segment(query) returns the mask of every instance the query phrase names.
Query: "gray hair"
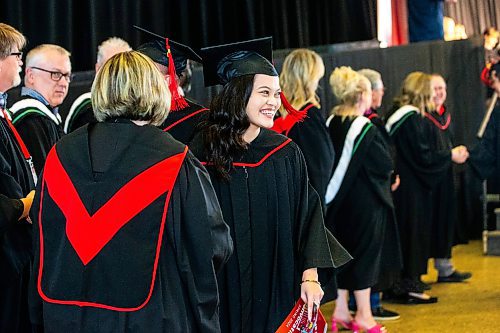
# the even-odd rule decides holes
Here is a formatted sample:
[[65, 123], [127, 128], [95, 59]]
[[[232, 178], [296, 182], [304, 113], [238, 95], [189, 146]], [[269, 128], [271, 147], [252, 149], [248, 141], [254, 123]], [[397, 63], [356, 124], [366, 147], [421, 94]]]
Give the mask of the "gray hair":
[[31, 67], [38, 64], [39, 60], [44, 57], [44, 52], [49, 51], [55, 51], [59, 53], [68, 57], [68, 59], [71, 55], [71, 53], [62, 47], [58, 45], [52, 44], [42, 44], [38, 46], [29, 51], [26, 57], [26, 67]]
[[126, 41], [120, 38], [116, 37], [110, 37], [104, 41], [98, 46], [97, 59], [97, 64], [102, 65], [105, 60], [107, 60], [108, 59], [104, 59], [104, 54], [106, 50], [111, 49], [119, 49], [125, 51], [131, 51], [132, 49]]
[[383, 83], [382, 78], [380, 73], [374, 70], [370, 69], [361, 69], [356, 72], [366, 77], [370, 82], [373, 90], [383, 88]]

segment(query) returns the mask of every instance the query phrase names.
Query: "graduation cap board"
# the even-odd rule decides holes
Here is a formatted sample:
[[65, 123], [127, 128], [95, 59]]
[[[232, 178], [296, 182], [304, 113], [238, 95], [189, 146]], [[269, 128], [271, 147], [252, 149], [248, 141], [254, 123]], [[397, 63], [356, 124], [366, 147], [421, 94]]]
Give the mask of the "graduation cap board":
[[[265, 74], [271, 76], [279, 76], [272, 62], [272, 37], [265, 37], [257, 39], [234, 43], [202, 48], [200, 51], [203, 59], [203, 69], [205, 86], [211, 86], [219, 84], [225, 85], [233, 79], [245, 75]], [[295, 110], [282, 93], [279, 94], [283, 105], [287, 112], [299, 121], [304, 119], [306, 113]]]
[[154, 37], [155, 37], [155, 41], [144, 44], [138, 47], [137, 51], [149, 57], [155, 62], [164, 66], [168, 67], [169, 81], [169, 89], [172, 95], [171, 106], [171, 111], [179, 110], [187, 107], [188, 104], [183, 97], [179, 94], [177, 82], [177, 73], [183, 71], [187, 65], [187, 59], [191, 59], [200, 62], [202, 61], [201, 57], [188, 46], [169, 39], [135, 25], [133, 27]]
[[210, 86], [218, 84], [226, 84], [233, 78], [249, 74], [264, 74], [274, 76], [279, 76], [272, 63], [272, 36], [240, 42], [202, 48], [200, 51], [204, 60], [203, 63], [205, 86]]
[[[137, 50], [151, 58], [155, 62], [168, 67], [169, 63], [166, 47], [166, 37], [157, 34], [135, 25], [134, 28], [154, 37], [154, 41], [143, 44], [138, 47]], [[188, 59], [201, 63], [202, 59], [191, 47], [170, 39], [168, 41], [175, 66], [176, 72], [180, 73], [186, 68], [187, 60]]]

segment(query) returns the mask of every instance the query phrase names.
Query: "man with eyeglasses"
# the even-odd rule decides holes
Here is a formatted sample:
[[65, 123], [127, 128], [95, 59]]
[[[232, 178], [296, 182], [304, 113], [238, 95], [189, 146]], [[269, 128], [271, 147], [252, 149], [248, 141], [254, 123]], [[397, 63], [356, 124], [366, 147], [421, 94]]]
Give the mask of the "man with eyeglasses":
[[[0, 23], [0, 194], [7, 196], [2, 198], [0, 225], [0, 332], [12, 332], [16, 333], [33, 332], [29, 321], [27, 299], [29, 280], [32, 262], [32, 249], [31, 226], [26, 218], [18, 219], [19, 213], [3, 219], [3, 216], [11, 210], [24, 211], [23, 215], [27, 214], [32, 202], [32, 195], [28, 195], [34, 188], [34, 178], [29, 165], [30, 155], [11, 122], [11, 116], [6, 108], [7, 96], [6, 91], [20, 84], [21, 80], [19, 75], [23, 63], [21, 50], [25, 45], [26, 41], [24, 36], [14, 28], [4, 23]], [[27, 196], [28, 198], [22, 202], [23, 208], [15, 206], [21, 204], [19, 200], [9, 200], [5, 198], [21, 199]]]
[[42, 170], [46, 157], [51, 148], [63, 136], [62, 122], [57, 108], [64, 100], [67, 95], [71, 78], [71, 70], [70, 53], [60, 46], [51, 44], [43, 44], [32, 49], [26, 56], [26, 65], [24, 82], [25, 86], [21, 89], [21, 99], [13, 105], [10, 109], [13, 114], [13, 122], [15, 126], [33, 157], [33, 162], [37, 175]]

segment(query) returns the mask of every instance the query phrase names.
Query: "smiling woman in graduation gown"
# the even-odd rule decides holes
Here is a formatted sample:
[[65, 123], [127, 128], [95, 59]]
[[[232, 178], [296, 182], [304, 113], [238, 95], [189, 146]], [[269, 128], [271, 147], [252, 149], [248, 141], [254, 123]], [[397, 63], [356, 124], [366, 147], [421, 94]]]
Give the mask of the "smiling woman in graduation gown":
[[169, 106], [167, 86], [149, 58], [133, 51], [114, 55], [98, 73], [92, 89], [92, 97], [98, 123], [83, 126], [62, 139], [49, 153], [39, 186], [40, 193], [35, 200], [33, 216], [35, 260], [31, 299], [31, 319], [37, 326], [46, 332], [219, 332], [216, 274], [232, 252], [232, 243], [207, 172], [185, 146], [155, 126], [163, 122]]
[[221, 93], [212, 101], [207, 124], [190, 145], [193, 152], [207, 166], [227, 223], [230, 227], [235, 246], [234, 254], [218, 277], [221, 299], [220, 313], [221, 331], [226, 332], [275, 332], [300, 296], [310, 306], [321, 301], [323, 293], [318, 283], [318, 271], [327, 270], [348, 260], [349, 256], [337, 242], [329, 236], [324, 227], [320, 203], [317, 194], [308, 183], [305, 161], [298, 147], [288, 138], [267, 129], [273, 125], [273, 118], [280, 104], [278, 75], [271, 63], [271, 38], [202, 49], [206, 85], [220, 83], [225, 84]]
[[[396, 166], [401, 178], [401, 185], [394, 193], [394, 199], [402, 246], [404, 263], [402, 281], [395, 291], [416, 293], [409, 296], [418, 303], [434, 303], [438, 299], [434, 297], [430, 298], [422, 294], [424, 290], [420, 282], [420, 275], [427, 273], [427, 262], [431, 254], [433, 207], [437, 207], [433, 200], [450, 200], [448, 198], [433, 194], [437, 185], [446, 180], [447, 176], [451, 177], [451, 164], [460, 149], [451, 149], [448, 142], [443, 137], [439, 138], [439, 131], [431, 120], [425, 118], [426, 110], [435, 109], [432, 101], [431, 76], [421, 72], [413, 72], [408, 75], [403, 82], [401, 94], [395, 99], [395, 108], [389, 115], [386, 126], [396, 150]], [[448, 205], [448, 201], [444, 201], [439, 204]]]

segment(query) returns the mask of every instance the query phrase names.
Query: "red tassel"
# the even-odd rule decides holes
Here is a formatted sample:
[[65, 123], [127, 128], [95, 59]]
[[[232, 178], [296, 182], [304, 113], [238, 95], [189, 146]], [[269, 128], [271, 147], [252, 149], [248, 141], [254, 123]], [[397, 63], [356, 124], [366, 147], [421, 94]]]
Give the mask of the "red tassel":
[[177, 82], [176, 78], [177, 78], [174, 61], [173, 62], [173, 57], [171, 51], [168, 38], [166, 38], [166, 46], [168, 61], [169, 84], [168, 84], [171, 95], [171, 106], [170, 111], [176, 111], [185, 108], [189, 105], [184, 98], [179, 94]]
[[307, 114], [307, 112], [301, 112], [295, 109], [288, 101], [283, 93], [284, 92], [280, 92], [280, 98], [283, 106], [288, 113], [288, 115], [289, 115], [297, 119], [297, 121], [303, 121]]

